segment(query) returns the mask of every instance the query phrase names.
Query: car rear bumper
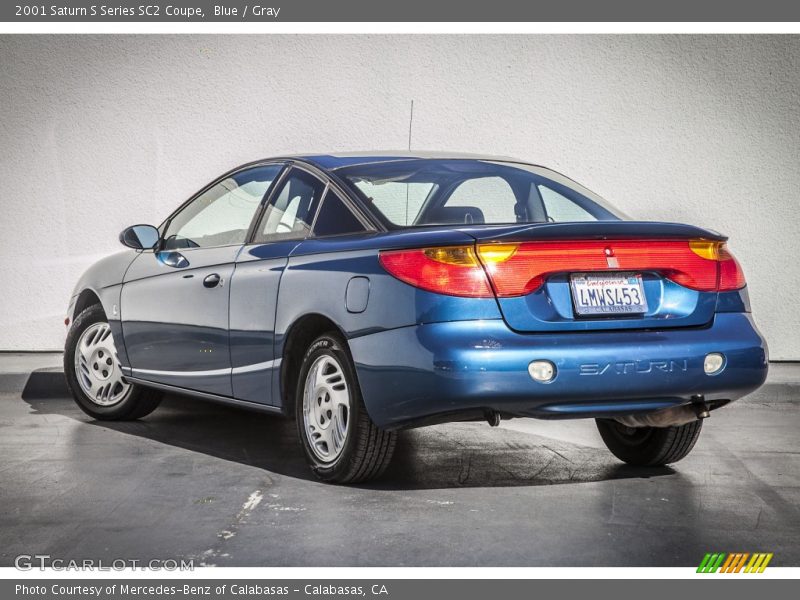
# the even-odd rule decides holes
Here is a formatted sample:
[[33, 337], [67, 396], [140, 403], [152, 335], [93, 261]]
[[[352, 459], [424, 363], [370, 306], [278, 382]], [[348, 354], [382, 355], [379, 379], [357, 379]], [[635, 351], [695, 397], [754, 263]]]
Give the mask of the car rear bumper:
[[[380, 427], [393, 428], [474, 417], [493, 410], [508, 416], [548, 418], [588, 418], [649, 412], [688, 403], [700, 396], [711, 404], [733, 401], [757, 389], [764, 382], [768, 369], [767, 346], [748, 313], [717, 313], [711, 326], [703, 328], [602, 332], [523, 334], [512, 332], [502, 320], [458, 321], [406, 327], [350, 339], [350, 345], [365, 403], [370, 416]], [[549, 383], [535, 382], [527, 372], [530, 361], [545, 359], [556, 365], [556, 377]], [[717, 351], [725, 356], [725, 368], [716, 375], [706, 375], [703, 365], [706, 354]]]

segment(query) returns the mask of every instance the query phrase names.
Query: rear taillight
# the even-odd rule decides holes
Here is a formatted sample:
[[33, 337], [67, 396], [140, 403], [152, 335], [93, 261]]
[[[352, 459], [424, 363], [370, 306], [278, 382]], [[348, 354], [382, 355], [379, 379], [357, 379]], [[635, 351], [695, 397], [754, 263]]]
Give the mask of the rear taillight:
[[690, 240], [689, 245], [690, 249], [696, 254], [709, 261], [715, 261], [718, 265], [719, 269], [717, 290], [722, 291], [730, 291], [743, 288], [746, 284], [744, 274], [739, 263], [728, 249], [724, 242], [719, 242], [703, 240]]
[[[548, 276], [560, 273], [602, 271], [654, 271], [685, 287], [701, 291], [731, 290], [743, 287], [745, 282], [739, 265], [721, 242], [702, 240], [579, 240], [575, 241], [528, 242], [515, 245], [503, 244], [480, 244], [477, 248], [478, 255], [482, 259], [498, 297], [510, 297], [528, 294], [540, 288]], [[498, 260], [498, 253], [505, 257]]]
[[740, 266], [722, 242], [701, 240], [576, 240], [538, 242], [478, 244], [476, 248], [464, 246], [381, 252], [380, 261], [386, 270], [399, 279], [416, 287], [443, 294], [473, 297], [492, 297], [492, 289], [497, 297], [511, 297], [529, 294], [540, 288], [549, 276], [561, 273], [603, 271], [653, 271], [685, 287], [700, 291], [727, 291], [744, 288], [745, 282]]
[[719, 251], [720, 278], [719, 279], [719, 291], [731, 291], [743, 288], [746, 284], [746, 282], [742, 268], [736, 259], [723, 243]]
[[416, 287], [441, 294], [457, 296], [484, 298], [493, 297], [493, 293], [481, 264], [476, 255], [474, 246], [458, 246], [454, 247], [431, 248], [380, 252], [380, 263], [391, 274], [402, 281]]

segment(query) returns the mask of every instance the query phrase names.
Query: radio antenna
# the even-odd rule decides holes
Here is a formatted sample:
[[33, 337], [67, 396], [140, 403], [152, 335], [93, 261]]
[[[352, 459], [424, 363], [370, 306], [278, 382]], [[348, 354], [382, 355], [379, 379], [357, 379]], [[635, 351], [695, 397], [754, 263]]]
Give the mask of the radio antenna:
[[[410, 114], [408, 136], [408, 147], [409, 153], [411, 150], [412, 134], [414, 102], [412, 98], [410, 108]], [[408, 225], [409, 213], [409, 193], [410, 183], [406, 182], [406, 194], [405, 217], [405, 224]]]
[[412, 135], [413, 118], [414, 106], [414, 101], [412, 98], [410, 108], [410, 115], [408, 135], [408, 150], [411, 151]]

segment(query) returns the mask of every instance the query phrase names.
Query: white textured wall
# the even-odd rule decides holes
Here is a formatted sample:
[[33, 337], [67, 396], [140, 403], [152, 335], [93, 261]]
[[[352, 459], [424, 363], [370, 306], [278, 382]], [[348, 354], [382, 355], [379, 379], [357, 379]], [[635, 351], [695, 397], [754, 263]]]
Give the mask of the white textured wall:
[[407, 142], [409, 100], [415, 99], [413, 148], [494, 153], [521, 157], [562, 170], [638, 218], [683, 221], [727, 232], [748, 276], [756, 319], [769, 340], [773, 359], [800, 359], [798, 195], [800, 176], [800, 38], [760, 36], [335, 36], [23, 36], [0, 36], [0, 307], [0, 349], [54, 349], [63, 345], [63, 317], [69, 294], [79, 274], [95, 259], [118, 249], [117, 233], [134, 222], [158, 222], [191, 193], [224, 170], [255, 158], [298, 151], [404, 148]]

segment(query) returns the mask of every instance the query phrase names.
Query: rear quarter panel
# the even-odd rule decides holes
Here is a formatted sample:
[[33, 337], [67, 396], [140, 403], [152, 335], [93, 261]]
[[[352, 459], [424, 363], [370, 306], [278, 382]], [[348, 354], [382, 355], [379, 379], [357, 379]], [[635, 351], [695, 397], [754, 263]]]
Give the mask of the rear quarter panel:
[[[415, 288], [396, 279], [387, 273], [379, 263], [379, 250], [440, 244], [473, 243], [472, 238], [456, 231], [440, 232], [416, 232], [411, 235], [396, 235], [378, 234], [367, 236], [347, 236], [306, 240], [296, 247], [281, 278], [276, 314], [275, 337], [275, 356], [282, 356], [290, 327], [306, 315], [322, 315], [335, 323], [347, 339], [417, 324], [458, 320], [501, 319], [496, 300], [464, 298], [431, 293]], [[346, 305], [347, 284], [355, 277], [366, 277], [369, 281], [369, 293], [365, 309], [361, 312], [351, 312]], [[273, 398], [280, 398], [280, 381], [273, 381]]]

